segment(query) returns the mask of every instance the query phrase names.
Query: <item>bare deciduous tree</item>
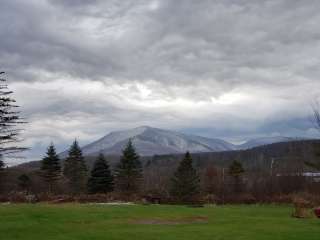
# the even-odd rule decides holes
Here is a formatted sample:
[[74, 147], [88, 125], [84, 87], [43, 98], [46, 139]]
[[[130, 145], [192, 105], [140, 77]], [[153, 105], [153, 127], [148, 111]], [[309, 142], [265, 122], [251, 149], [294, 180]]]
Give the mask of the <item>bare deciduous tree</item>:
[[[319, 171], [320, 171], [320, 148], [318, 145], [320, 144], [316, 144], [315, 149], [315, 153], [316, 161], [310, 162], [312, 161], [305, 161], [305, 164], [310, 167]], [[320, 132], [320, 116], [319, 105], [318, 103], [313, 106], [313, 118], [315, 125], [315, 126]]]

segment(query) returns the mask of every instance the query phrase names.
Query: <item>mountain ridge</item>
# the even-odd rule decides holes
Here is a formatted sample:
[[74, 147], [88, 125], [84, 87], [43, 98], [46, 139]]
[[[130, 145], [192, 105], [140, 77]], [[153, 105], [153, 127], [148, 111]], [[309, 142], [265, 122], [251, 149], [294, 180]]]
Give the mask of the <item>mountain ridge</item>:
[[[210, 138], [182, 133], [177, 131], [168, 130], [146, 126], [142, 126], [125, 130], [111, 132], [99, 139], [82, 147], [83, 154], [86, 156], [91, 156], [96, 155], [99, 153], [103, 153], [107, 155], [120, 155], [122, 150], [131, 138], [139, 154], [143, 156], [174, 154], [183, 153], [188, 151], [192, 153], [211, 152], [216, 152], [248, 149], [259, 146], [281, 142], [287, 142], [296, 140], [295, 138], [283, 137], [284, 136], [258, 138], [249, 140], [243, 144], [237, 145], [233, 144], [221, 139], [215, 138]], [[65, 157], [67, 153], [66, 151], [60, 154], [60, 156]]]

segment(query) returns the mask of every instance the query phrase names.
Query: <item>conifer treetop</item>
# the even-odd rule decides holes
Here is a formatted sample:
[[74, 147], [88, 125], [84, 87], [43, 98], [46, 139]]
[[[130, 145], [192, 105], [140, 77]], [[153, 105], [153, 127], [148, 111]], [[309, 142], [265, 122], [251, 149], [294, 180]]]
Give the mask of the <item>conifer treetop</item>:
[[234, 160], [230, 166], [229, 169], [229, 174], [232, 176], [237, 177], [244, 173], [245, 171], [241, 163], [242, 162], [240, 162], [236, 160]]

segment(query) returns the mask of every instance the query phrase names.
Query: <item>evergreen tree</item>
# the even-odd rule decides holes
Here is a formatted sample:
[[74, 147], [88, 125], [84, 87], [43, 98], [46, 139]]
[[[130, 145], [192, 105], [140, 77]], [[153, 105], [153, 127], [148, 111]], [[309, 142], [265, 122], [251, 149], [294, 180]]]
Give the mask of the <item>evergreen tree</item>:
[[28, 194], [30, 190], [31, 184], [31, 180], [28, 175], [24, 174], [23, 174], [18, 177], [18, 185], [20, 188], [20, 189], [24, 191]]
[[242, 181], [242, 176], [245, 171], [241, 163], [241, 162], [234, 160], [230, 166], [229, 167], [229, 171], [228, 171], [230, 176], [233, 177], [234, 181], [233, 183], [234, 185], [234, 190], [235, 192], [239, 192], [241, 191]]
[[54, 185], [60, 177], [61, 175], [61, 169], [59, 156], [57, 154], [54, 146], [52, 142], [47, 150], [46, 156], [42, 159], [41, 164], [41, 175], [46, 183], [48, 184], [49, 188], [49, 192], [51, 193]]
[[[18, 116], [19, 112], [14, 110], [19, 107], [15, 103], [16, 101], [12, 98], [10, 96], [13, 92], [9, 90], [6, 84], [5, 85], [6, 80], [0, 77], [0, 137], [0, 154], [3, 158], [6, 155], [15, 153], [27, 149], [17, 146], [16, 143], [20, 142], [19, 135], [21, 129], [18, 129], [17, 126], [25, 122]], [[4, 72], [0, 72], [0, 75], [4, 74]]]
[[4, 167], [5, 165], [2, 159], [2, 157], [0, 154], [0, 174], [3, 169], [4, 171]]
[[111, 173], [109, 165], [104, 156], [101, 152], [95, 162], [88, 181], [88, 189], [89, 193], [105, 193], [113, 191], [113, 177]]
[[200, 189], [200, 179], [197, 173], [197, 172], [193, 166], [193, 161], [189, 152], [188, 151], [176, 170], [172, 179], [171, 194], [177, 200], [183, 202], [189, 202], [199, 193]]
[[130, 194], [135, 192], [139, 190], [140, 184], [142, 177], [142, 168], [141, 163], [139, 159], [139, 155], [137, 154], [132, 142], [131, 139], [130, 139], [127, 145], [123, 151], [120, 161], [115, 171], [115, 180], [117, 190], [124, 193]]
[[85, 192], [86, 188], [87, 178], [87, 169], [82, 152], [78, 144], [77, 140], [75, 140], [71, 146], [68, 153], [68, 156], [65, 161], [64, 166], [63, 173], [64, 175], [67, 179], [69, 183], [70, 189], [71, 190], [73, 194], [78, 194], [84, 192]]

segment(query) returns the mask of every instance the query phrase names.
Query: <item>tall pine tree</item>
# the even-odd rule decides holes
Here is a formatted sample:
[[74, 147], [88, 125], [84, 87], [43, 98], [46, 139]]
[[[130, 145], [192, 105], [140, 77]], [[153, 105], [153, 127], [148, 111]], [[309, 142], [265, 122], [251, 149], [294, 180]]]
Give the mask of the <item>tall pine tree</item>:
[[42, 159], [41, 164], [41, 175], [46, 183], [48, 184], [49, 189], [49, 193], [52, 193], [54, 185], [57, 182], [61, 175], [61, 169], [59, 156], [57, 154], [54, 146], [52, 142], [47, 150], [46, 156]]
[[171, 190], [170, 192], [172, 197], [181, 202], [183, 202], [187, 203], [192, 201], [195, 196], [199, 193], [200, 189], [200, 179], [197, 173], [197, 172], [193, 166], [193, 161], [189, 152], [187, 152], [184, 157], [182, 161], [180, 163], [172, 179], [172, 183]]
[[137, 154], [132, 142], [131, 138], [123, 151], [120, 161], [115, 171], [115, 181], [117, 190], [123, 193], [130, 194], [137, 192], [139, 189], [142, 178], [142, 167], [141, 163], [139, 159], [139, 155]]
[[[16, 145], [20, 141], [19, 136], [21, 129], [16, 126], [23, 124], [24, 122], [20, 117], [18, 111], [15, 110], [19, 107], [15, 103], [16, 101], [11, 97], [12, 91], [8, 90], [8, 86], [6, 84], [6, 79], [1, 77], [5, 72], [0, 72], [0, 174], [0, 178], [2, 178], [2, 173], [1, 173], [4, 168], [5, 164], [3, 160], [5, 156], [13, 154], [27, 149]], [[2, 179], [0, 179], [0, 188], [2, 188]]]
[[[13, 154], [26, 149], [17, 145], [18, 142], [20, 142], [19, 136], [21, 129], [16, 126], [26, 123], [19, 117], [19, 112], [15, 110], [19, 107], [15, 103], [16, 101], [10, 96], [13, 92], [9, 90], [6, 84], [6, 79], [0, 77], [0, 155], [1, 157], [0, 162], [3, 162], [2, 158], [6, 155]], [[4, 74], [4, 72], [0, 72], [0, 75]]]
[[113, 191], [113, 177], [111, 173], [109, 165], [104, 156], [101, 152], [95, 162], [88, 181], [88, 192], [91, 193], [105, 193]]
[[68, 156], [65, 161], [64, 164], [63, 174], [67, 179], [69, 183], [70, 189], [71, 190], [73, 194], [77, 194], [82, 193], [86, 191], [87, 179], [87, 169], [82, 152], [78, 144], [77, 140], [75, 140], [71, 146], [68, 153]]

